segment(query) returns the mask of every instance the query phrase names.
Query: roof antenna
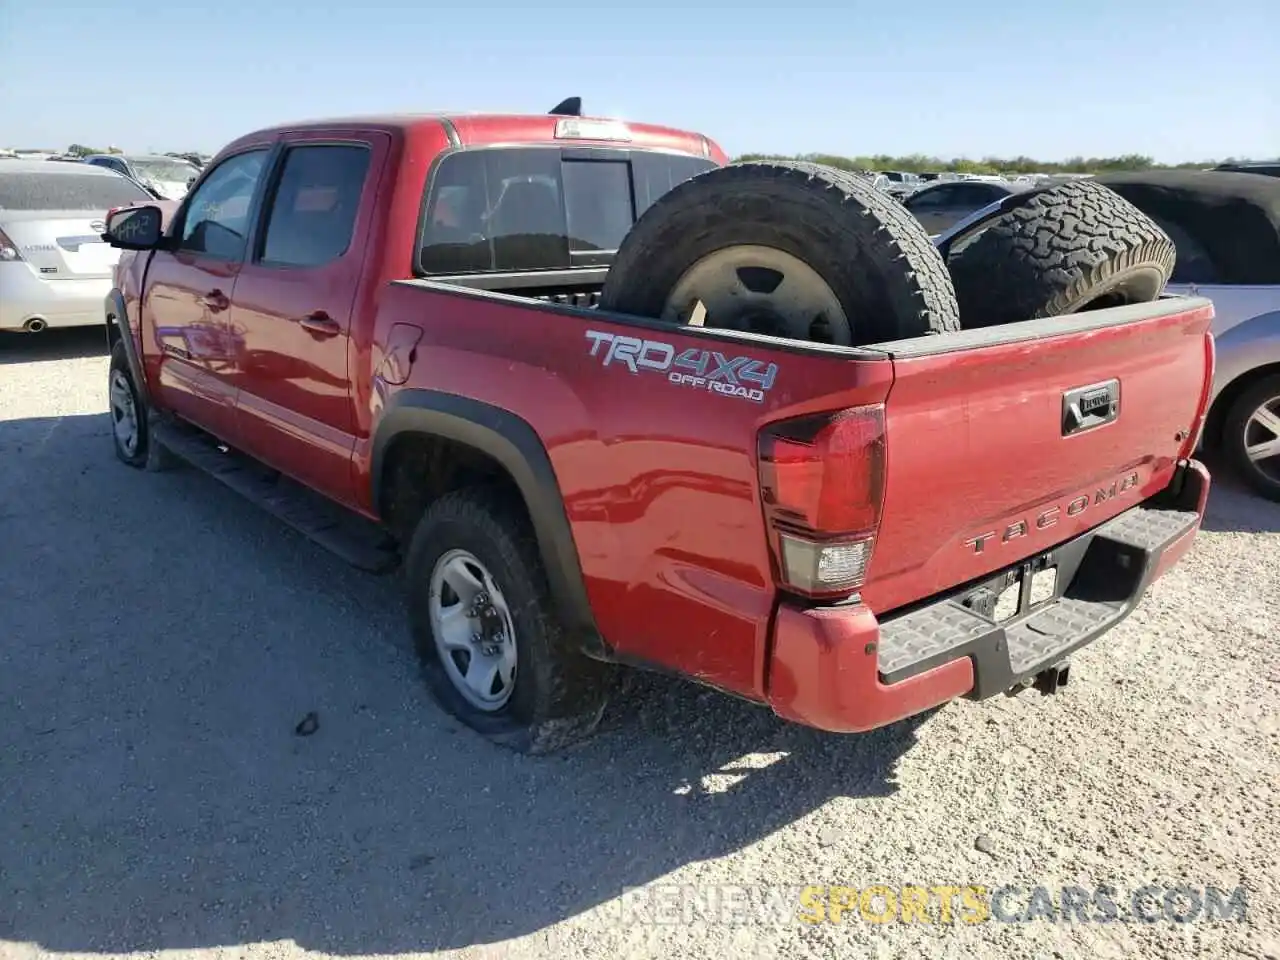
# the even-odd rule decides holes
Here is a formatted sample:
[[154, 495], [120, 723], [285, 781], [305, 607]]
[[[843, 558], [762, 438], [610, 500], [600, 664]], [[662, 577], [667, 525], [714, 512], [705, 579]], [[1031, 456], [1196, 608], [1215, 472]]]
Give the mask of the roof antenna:
[[575, 96], [567, 98], [558, 104], [549, 113], [554, 116], [567, 116], [580, 117], [582, 114], [582, 98]]

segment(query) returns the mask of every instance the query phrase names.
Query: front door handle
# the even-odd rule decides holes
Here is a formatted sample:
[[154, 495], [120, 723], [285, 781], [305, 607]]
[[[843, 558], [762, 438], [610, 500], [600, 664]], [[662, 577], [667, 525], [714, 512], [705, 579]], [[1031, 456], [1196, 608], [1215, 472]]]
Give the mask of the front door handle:
[[230, 303], [229, 298], [221, 291], [216, 289], [204, 295], [197, 298], [199, 303], [206, 307], [210, 312], [215, 313], [223, 311], [229, 307]]
[[317, 337], [332, 337], [338, 335], [341, 331], [339, 323], [321, 310], [301, 318], [297, 321], [302, 328]]

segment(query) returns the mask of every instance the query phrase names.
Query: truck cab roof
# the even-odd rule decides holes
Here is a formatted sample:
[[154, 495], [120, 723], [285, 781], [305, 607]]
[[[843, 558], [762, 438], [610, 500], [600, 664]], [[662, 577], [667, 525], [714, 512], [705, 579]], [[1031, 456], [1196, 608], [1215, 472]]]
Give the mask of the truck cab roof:
[[403, 139], [412, 140], [444, 131], [454, 148], [477, 145], [547, 143], [558, 142], [631, 149], [665, 150], [706, 157], [723, 164], [729, 159], [720, 146], [703, 134], [657, 125], [631, 122], [615, 118], [566, 116], [549, 114], [441, 113], [374, 114], [312, 119], [276, 125], [247, 134], [228, 145], [227, 150], [252, 143], [269, 142], [285, 134], [334, 130], [381, 130]]

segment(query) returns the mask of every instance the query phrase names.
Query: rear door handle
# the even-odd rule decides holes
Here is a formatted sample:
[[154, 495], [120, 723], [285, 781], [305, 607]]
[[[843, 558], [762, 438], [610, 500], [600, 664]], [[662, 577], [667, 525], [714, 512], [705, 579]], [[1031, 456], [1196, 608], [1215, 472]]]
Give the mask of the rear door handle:
[[230, 304], [229, 298], [219, 290], [216, 289], [198, 298], [198, 302], [214, 313], [226, 310]]
[[341, 331], [339, 323], [321, 310], [296, 320], [301, 327], [317, 337], [330, 337], [338, 335]]

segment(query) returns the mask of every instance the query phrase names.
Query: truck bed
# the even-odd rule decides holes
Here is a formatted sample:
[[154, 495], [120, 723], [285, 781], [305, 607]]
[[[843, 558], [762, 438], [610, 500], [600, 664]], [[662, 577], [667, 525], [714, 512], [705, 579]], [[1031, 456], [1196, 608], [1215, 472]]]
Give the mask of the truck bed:
[[[1204, 299], [1167, 297], [1150, 304], [854, 348], [794, 341], [737, 331], [681, 327], [554, 302], [554, 284], [538, 299], [433, 280], [396, 281], [383, 299], [382, 317], [413, 320], [425, 331], [416, 351], [424, 379], [440, 390], [470, 396], [522, 416], [545, 442], [570, 519], [588, 590], [603, 635], [627, 638], [649, 656], [696, 677], [715, 675], [736, 691], [759, 691], [769, 617], [777, 599], [762, 515], [756, 444], [764, 425], [817, 412], [884, 404], [888, 467], [880, 523], [861, 599], [878, 616], [968, 583], [1096, 527], [1167, 486], [1178, 461], [1192, 450], [1212, 365], [1211, 304]], [[1115, 421], [1064, 436], [1064, 394], [1116, 380], [1121, 384]], [[740, 382], [737, 394], [714, 392], [692, 372], [681, 373], [672, 357], [716, 358], [757, 373], [757, 383]], [[689, 644], [707, 610], [716, 610], [716, 644]], [[653, 621], [652, 610], [682, 611], [687, 621]], [[648, 365], [629, 366], [628, 353], [647, 357]], [[763, 390], [759, 376], [772, 368], [772, 382]], [[726, 632], [721, 614], [737, 625]]]

